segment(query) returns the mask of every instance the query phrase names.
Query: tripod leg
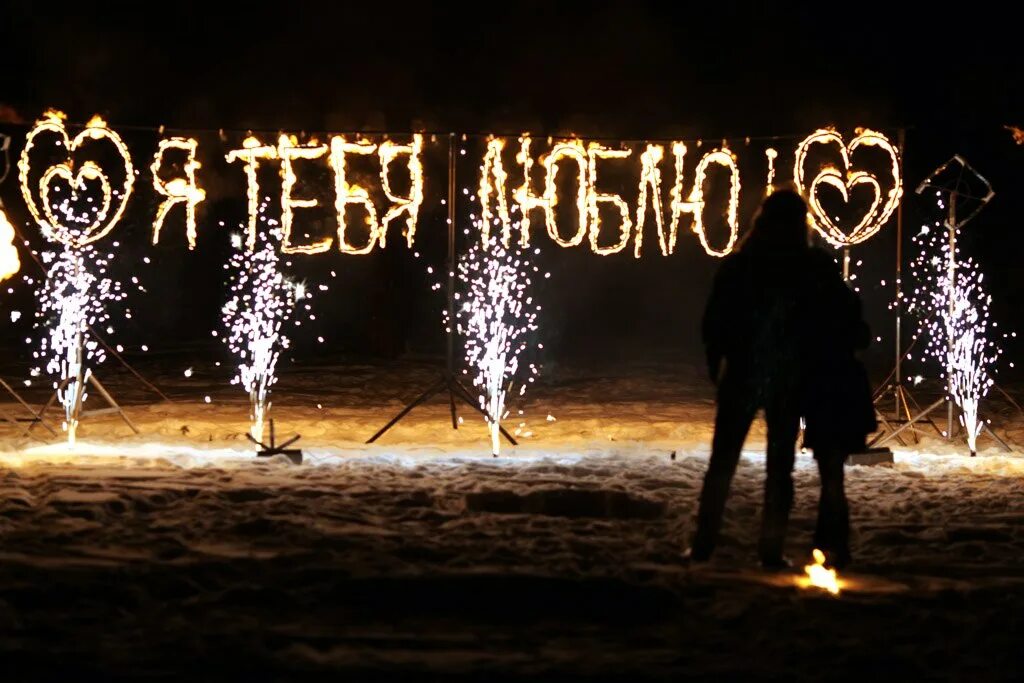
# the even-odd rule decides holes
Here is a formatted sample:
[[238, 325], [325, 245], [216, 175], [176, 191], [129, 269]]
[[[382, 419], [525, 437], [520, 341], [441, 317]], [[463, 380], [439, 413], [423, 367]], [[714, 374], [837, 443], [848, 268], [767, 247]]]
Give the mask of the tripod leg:
[[1024, 413], [1024, 408], [1005, 390], [996, 383], [994, 386], [1014, 407], [1016, 407], [1019, 412]]
[[[909, 391], [904, 388], [903, 393], [907, 418], [909, 420], [911, 416], [910, 406], [906, 404], [907, 397], [914, 406], [914, 410], [921, 414], [922, 410], [920, 405]], [[942, 431], [935, 422], [934, 420], [929, 417], [926, 420], [931, 426], [940, 438], [946, 438]]]
[[439, 379], [432, 384], [422, 393], [406, 406], [384, 426], [373, 435], [366, 443], [368, 444], [373, 443], [412, 410], [438, 392], [444, 389], [448, 383], [446, 377], [442, 375]]
[[[476, 403], [467, 389], [458, 380], [453, 378], [453, 383], [449, 388], [453, 391], [457, 391], [463, 400], [486, 418], [488, 413]], [[499, 432], [508, 440], [510, 444], [514, 446], [518, 445], [517, 441], [503, 426], [499, 425]]]
[[[880, 411], [876, 408], [875, 412], [877, 420], [882, 424], [884, 431], [891, 432], [895, 431], [892, 425]], [[906, 445], [900, 437], [896, 437], [902, 447]]]
[[[897, 412], [897, 418], [900, 418], [900, 406], [902, 402], [902, 408], [906, 421], [911, 421], [912, 415], [906, 397], [907, 395], [903, 385], [898, 385], [896, 394]], [[919, 442], [919, 438], [917, 430], [913, 429], [909, 432], [916, 446]], [[906, 445], [900, 437], [899, 441], [900, 445]]]
[[[4, 411], [2, 418], [14, 427], [18, 428], [22, 428], [22, 427], [15, 418], [13, 418]], [[27, 431], [23, 433], [27, 436]]]
[[76, 438], [77, 430], [80, 424], [83, 413], [83, 405], [85, 394], [86, 378], [92, 376], [87, 370], [88, 374], [84, 376], [80, 371], [75, 382], [75, 399], [74, 399], [72, 416], [69, 420], [69, 444], [73, 445]]
[[899, 378], [895, 377], [896, 371], [894, 367], [882, 381], [873, 393], [876, 401], [890, 391], [894, 386], [888, 383], [892, 379], [898, 382]]
[[[895, 413], [892, 422], [900, 420], [899, 403], [899, 397], [900, 385], [896, 384], [887, 388], [885, 392], [892, 391], [896, 407]], [[892, 424], [877, 407], [875, 411], [878, 419], [882, 422], [885, 429], [890, 432], [895, 432], [896, 428]], [[902, 436], [896, 436], [897, 442], [902, 446], [906, 446]], [[876, 399], [876, 403], [885, 397], [884, 393]], [[884, 438], [881, 433], [876, 439]]]
[[940, 407], [945, 403], [946, 399], [942, 398], [937, 401], [930, 406], [923, 412], [909, 420], [895, 431], [887, 436], [878, 438], [872, 441], [870, 445], [877, 445], [882, 446], [890, 440], [895, 438], [904, 431], [910, 428], [918, 421], [928, 416], [928, 414]]
[[127, 416], [120, 405], [115, 401], [111, 395], [94, 375], [90, 373], [89, 380], [101, 395], [108, 403], [111, 407], [115, 408], [122, 419], [132, 430], [135, 434], [139, 434], [140, 432]]
[[[886, 417], [878, 406], [886, 397], [891, 390], [896, 402], [895, 420], [900, 419], [899, 406], [899, 385], [887, 385], [878, 391], [873, 400], [876, 418], [882, 425], [884, 432], [878, 435], [878, 439], [882, 438], [885, 432], [891, 432], [896, 430], [891, 423]], [[901, 437], [896, 438], [902, 447], [906, 445]]]
[[[56, 389], [51, 395], [48, 401], [38, 413], [38, 422], [33, 422], [29, 427], [27, 431], [29, 433], [33, 430], [37, 423], [41, 423], [47, 426], [47, 427], [52, 432], [54, 431], [49, 428], [47, 424], [44, 419], [44, 415], [49, 408], [55, 403], [58, 395]], [[54, 436], [58, 436], [55, 432]]]
[[24, 432], [26, 436], [30, 433], [32, 427], [35, 423], [39, 422], [50, 432], [52, 436], [56, 437], [57, 433], [49, 424], [42, 420], [40, 414], [35, 411], [6, 381], [0, 378], [0, 385], [20, 404], [32, 415], [32, 419], [31, 424]]
[[982, 424], [983, 431], [985, 432], [1001, 445], [1002, 448], [1007, 452], [1012, 452], [1012, 448], [1007, 444], [1005, 440], [998, 436], [995, 432], [987, 423], [983, 421]]
[[146, 387], [159, 396], [167, 403], [173, 403], [173, 401], [151, 382], [141, 375], [134, 367], [129, 364], [117, 350], [109, 345], [103, 337], [98, 334], [91, 326], [88, 326], [90, 334], [105, 348], [105, 350], [117, 360]]
[[454, 429], [458, 430], [458, 417], [456, 407], [455, 395], [452, 389], [452, 384], [450, 379], [446, 383], [448, 391], [449, 404], [453, 430]]

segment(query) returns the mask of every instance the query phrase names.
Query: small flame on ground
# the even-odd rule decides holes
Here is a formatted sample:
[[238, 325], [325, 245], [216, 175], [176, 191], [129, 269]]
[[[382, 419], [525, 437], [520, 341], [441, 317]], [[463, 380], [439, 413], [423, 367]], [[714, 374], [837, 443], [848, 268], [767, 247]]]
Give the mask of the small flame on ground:
[[825, 590], [833, 595], [837, 595], [841, 592], [838, 577], [835, 569], [824, 567], [825, 555], [820, 549], [814, 549], [812, 553], [814, 564], [804, 566], [806, 577], [802, 577], [802, 585], [805, 587], [813, 586]]

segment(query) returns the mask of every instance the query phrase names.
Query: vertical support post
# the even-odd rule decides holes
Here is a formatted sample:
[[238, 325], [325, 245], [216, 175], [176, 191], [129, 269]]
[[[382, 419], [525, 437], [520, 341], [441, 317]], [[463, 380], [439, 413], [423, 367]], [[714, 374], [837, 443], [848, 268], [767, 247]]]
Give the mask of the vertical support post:
[[[84, 332], [79, 328], [77, 332], [75, 347], [76, 375], [71, 386], [74, 396], [70, 414], [66, 414], [66, 421], [68, 437], [68, 442], [72, 447], [75, 443], [77, 431], [81, 416], [87, 375], [84, 371]], [[81, 267], [76, 261], [76, 268]]]
[[842, 253], [842, 273], [844, 282], [849, 282], [850, 270], [850, 250], [849, 246], [844, 246]]
[[[895, 329], [895, 363], [894, 368], [895, 380], [894, 385], [895, 403], [894, 414], [898, 417], [900, 413], [900, 401], [903, 389], [902, 360], [903, 355], [902, 346], [902, 251], [903, 229], [903, 201], [901, 200], [897, 207], [896, 222], [896, 234], [895, 303], [896, 324]], [[905, 148], [905, 129], [901, 128], [898, 132], [898, 148], [901, 179], [903, 176], [903, 172]]]
[[447, 259], [446, 263], [447, 275], [447, 328], [446, 375], [448, 386], [450, 409], [453, 429], [458, 429], [458, 423], [454, 394], [451, 388], [451, 384], [455, 376], [454, 350], [455, 320], [455, 305], [454, 301], [455, 289], [456, 250], [455, 246], [456, 232], [456, 159], [456, 133], [449, 133], [447, 220]]
[[[956, 196], [956, 192], [949, 192], [949, 213], [947, 222], [948, 230], [948, 249], [947, 270], [949, 303], [947, 315], [952, 319], [955, 308], [954, 293], [956, 282]], [[953, 369], [948, 360], [953, 342], [949, 334], [949, 328], [947, 324], [947, 361], [946, 365], [947, 383], [947, 439], [953, 439], [953, 423], [954, 417], [953, 394]]]

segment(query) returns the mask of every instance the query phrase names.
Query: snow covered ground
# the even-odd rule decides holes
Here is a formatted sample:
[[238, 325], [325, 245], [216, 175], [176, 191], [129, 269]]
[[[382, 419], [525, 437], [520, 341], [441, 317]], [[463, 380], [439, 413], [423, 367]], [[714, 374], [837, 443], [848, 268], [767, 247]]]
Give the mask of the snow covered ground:
[[[721, 549], [712, 566], [691, 570], [681, 562], [707, 457], [713, 402], [700, 374], [681, 366], [630, 367], [611, 377], [560, 369], [526, 398], [524, 416], [512, 415], [523, 442], [492, 459], [482, 422], [465, 410], [463, 428], [452, 430], [441, 398], [417, 410], [375, 445], [361, 443], [434, 376], [429, 368], [349, 366], [295, 371], [282, 378], [273, 411], [281, 436], [300, 432], [307, 462], [298, 468], [281, 459], [256, 461], [244, 439], [246, 407], [239, 390], [219, 388], [210, 378], [159, 378], [176, 403], [145, 403], [127, 379], [117, 393], [132, 400], [126, 411], [143, 433], [137, 437], [110, 415], [84, 421], [76, 448], [19, 437], [9, 427], [0, 441], [0, 661], [5, 680], [74, 676], [88, 680], [113, 671], [124, 677], [291, 679], [296, 671], [352, 680], [676, 680], [680, 677], [838, 679], [863, 670], [885, 677], [990, 680], [1021, 679], [1020, 633], [1024, 633], [1024, 451], [1024, 420], [1009, 406], [992, 412], [998, 430], [1016, 445], [1010, 455], [989, 446], [974, 460], [935, 438], [897, 450], [895, 466], [848, 469], [856, 563], [839, 598], [795, 586], [794, 576], [763, 575], [753, 563], [763, 475], [762, 429], [753, 432], [734, 484]], [[812, 459], [804, 454], [798, 461], [789, 553], [803, 560], [809, 548], [818, 485]]]

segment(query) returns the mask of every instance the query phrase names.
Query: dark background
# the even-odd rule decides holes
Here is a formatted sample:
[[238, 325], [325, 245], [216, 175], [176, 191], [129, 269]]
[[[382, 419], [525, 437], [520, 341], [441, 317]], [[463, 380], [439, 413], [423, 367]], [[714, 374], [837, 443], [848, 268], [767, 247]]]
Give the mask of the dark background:
[[[229, 229], [244, 219], [244, 175], [221, 158], [246, 131], [446, 130], [637, 139], [663, 138], [728, 140], [741, 156], [763, 159], [763, 142], [744, 149], [746, 136], [796, 136], [778, 144], [785, 178], [794, 142], [820, 126], [833, 124], [849, 136], [857, 125], [906, 134], [904, 217], [908, 236], [933, 208], [912, 190], [934, 167], [959, 152], [991, 180], [998, 196], [965, 230], [962, 249], [981, 261], [993, 299], [993, 315], [1008, 330], [1022, 327], [1021, 214], [1024, 152], [1003, 125], [1022, 125], [1021, 56], [1013, 19], [986, 3], [972, 3], [949, 15], [924, 5], [911, 9], [753, 3], [694, 8], [688, 3], [570, 3], [528, 2], [452, 9], [394, 4], [291, 4], [269, 7], [176, 3], [141, 11], [10, 4], [4, 30], [5, 62], [0, 79], [5, 131], [14, 135], [14, 160], [28, 124], [48, 106], [60, 108], [79, 123], [100, 112], [129, 141], [142, 174], [118, 237], [122, 244], [115, 271], [138, 273], [150, 294], [132, 302], [137, 314], [117, 335], [132, 357], [146, 343], [153, 350], [187, 347], [216, 359], [224, 353], [208, 342], [222, 302]], [[703, 253], [691, 232], [682, 230], [676, 255], [662, 259], [649, 233], [644, 258], [636, 262], [629, 250], [607, 258], [542, 242], [541, 264], [553, 273], [543, 292], [542, 338], [548, 364], [579, 360], [641, 362], [661, 357], [699, 360], [698, 320], [716, 260]], [[333, 253], [295, 261], [294, 275], [332, 286], [314, 302], [326, 345], [296, 335], [296, 359], [339, 354], [390, 358], [441, 351], [440, 295], [430, 292], [425, 266], [443, 261], [442, 187], [428, 187], [415, 259], [393, 233], [387, 251], [364, 258]], [[148, 166], [158, 135], [133, 126], [200, 129], [201, 183], [210, 197], [200, 208], [199, 250], [185, 250], [180, 208], [172, 212], [159, 247], [147, 244], [156, 198], [149, 187]], [[865, 305], [881, 342], [868, 357], [877, 373], [892, 363], [891, 299], [896, 235], [893, 221], [871, 243], [853, 253]], [[26, 215], [14, 171], [0, 189], [12, 219], [24, 226]], [[470, 137], [460, 185], [474, 187], [483, 142]], [[16, 282], [4, 308], [33, 309], [30, 288]], [[443, 182], [443, 145], [427, 152], [428, 181]], [[9, 325], [3, 337], [22, 354], [27, 326]], [[744, 176], [745, 200], [764, 179], [760, 170]], [[673, 179], [666, 162], [662, 178], [667, 190]], [[742, 218], [744, 230], [753, 208], [747, 201]], [[139, 265], [146, 254], [155, 265]]]

